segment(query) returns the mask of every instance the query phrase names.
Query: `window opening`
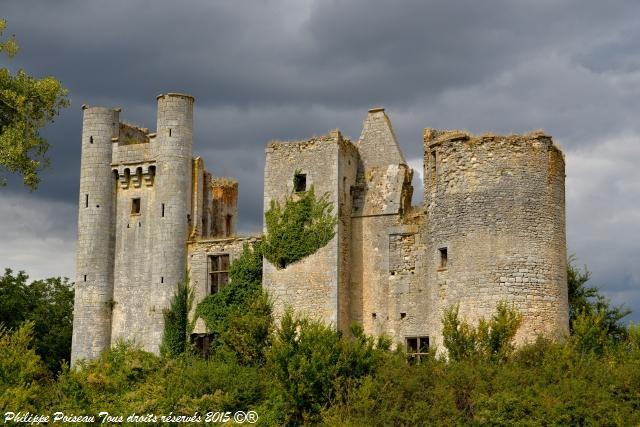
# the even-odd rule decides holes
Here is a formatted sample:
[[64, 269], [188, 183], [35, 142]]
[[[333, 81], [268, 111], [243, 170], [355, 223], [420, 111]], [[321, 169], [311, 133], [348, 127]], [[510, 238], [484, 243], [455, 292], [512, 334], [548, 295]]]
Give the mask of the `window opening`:
[[447, 268], [448, 256], [447, 248], [445, 247], [446, 248], [441, 248], [439, 249], [440, 259], [440, 264], [439, 268], [441, 269], [445, 269]]
[[212, 255], [208, 256], [209, 264], [208, 268], [209, 272], [209, 289], [211, 294], [221, 291], [227, 284], [229, 280], [229, 254], [220, 254], [216, 255]]
[[428, 356], [429, 346], [429, 336], [421, 336], [419, 337], [406, 337], [406, 349], [408, 358], [410, 363], [419, 363], [422, 357]]
[[163, 202], [161, 205], [161, 217], [164, 217], [165, 215], [165, 205]]
[[436, 151], [432, 151], [431, 154], [431, 177], [435, 182], [436, 176], [436, 168], [437, 156]]
[[306, 174], [298, 173], [297, 172], [294, 176], [294, 191], [297, 192], [302, 192], [306, 191]]
[[90, 144], [93, 144], [93, 136], [90, 136], [89, 141]]
[[84, 282], [88, 281], [87, 280], [87, 276], [85, 273], [84, 278]]
[[85, 196], [85, 207], [88, 207], [89, 197], [89, 196], [87, 193]]
[[226, 229], [225, 228], [226, 234], [226, 236], [230, 236], [231, 235], [232, 219], [232, 215], [226, 215], [225, 223]]
[[169, 129], [169, 137], [173, 136], [172, 135], [172, 131], [170, 127]]
[[140, 198], [134, 198], [132, 199], [131, 210], [131, 214], [140, 214], [141, 203], [140, 202]]
[[211, 334], [191, 334], [191, 340], [192, 344], [201, 356], [205, 358], [208, 358], [210, 354], [210, 348], [213, 337]]

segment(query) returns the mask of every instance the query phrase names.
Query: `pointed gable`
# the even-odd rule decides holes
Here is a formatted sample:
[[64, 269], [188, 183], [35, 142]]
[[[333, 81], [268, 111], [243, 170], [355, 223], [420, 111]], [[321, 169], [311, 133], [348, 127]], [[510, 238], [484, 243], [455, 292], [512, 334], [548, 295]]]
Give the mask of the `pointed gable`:
[[407, 164], [401, 151], [391, 123], [383, 108], [375, 108], [369, 110], [363, 125], [363, 129], [357, 145], [357, 146], [364, 168], [390, 165]]

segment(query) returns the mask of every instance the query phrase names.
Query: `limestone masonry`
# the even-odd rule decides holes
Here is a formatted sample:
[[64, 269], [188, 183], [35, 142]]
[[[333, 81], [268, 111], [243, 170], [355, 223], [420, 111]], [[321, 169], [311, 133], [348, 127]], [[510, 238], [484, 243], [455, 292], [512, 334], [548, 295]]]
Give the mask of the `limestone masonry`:
[[[522, 343], [540, 334], [557, 339], [568, 332], [564, 182], [564, 156], [549, 136], [541, 132], [507, 136], [487, 135], [475, 136], [459, 131], [424, 130], [424, 205], [411, 206], [413, 172], [402, 154], [388, 116], [382, 108], [369, 110], [359, 140], [354, 143], [337, 131], [302, 141], [268, 143], [264, 176], [264, 206], [314, 186], [317, 195], [327, 194], [339, 219], [334, 239], [314, 254], [281, 270], [264, 261], [263, 285], [273, 299], [276, 317], [287, 307], [325, 321], [346, 332], [353, 321], [361, 324], [367, 334], [387, 334], [411, 353], [420, 353], [429, 345], [442, 345], [441, 314], [446, 307], [459, 303], [461, 316], [472, 322], [491, 315], [499, 301], [511, 302], [524, 316], [517, 338]], [[236, 236], [238, 184], [233, 180], [215, 177], [205, 170], [203, 159], [192, 156], [193, 97], [172, 93], [158, 96], [157, 133], [120, 122], [118, 109], [84, 106], [72, 361], [94, 357], [118, 340], [130, 340], [157, 354], [163, 333], [163, 314], [187, 269], [197, 302], [226, 285], [230, 263], [242, 253], [243, 245], [258, 242], [262, 236]], [[201, 346], [208, 338], [202, 320], [197, 322], [192, 338]]]

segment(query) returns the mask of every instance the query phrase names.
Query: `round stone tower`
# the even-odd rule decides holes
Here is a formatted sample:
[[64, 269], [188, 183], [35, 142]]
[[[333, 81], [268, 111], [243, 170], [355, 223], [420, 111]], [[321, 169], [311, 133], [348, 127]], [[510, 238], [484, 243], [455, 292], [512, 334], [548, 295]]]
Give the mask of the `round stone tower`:
[[519, 310], [524, 318], [516, 338], [518, 342], [534, 339], [538, 333], [551, 338], [559, 338], [568, 332], [568, 311], [566, 269], [565, 199], [564, 191], [565, 167], [563, 155], [548, 136], [540, 132], [524, 135], [475, 137], [462, 132], [446, 132], [426, 129], [424, 137], [425, 160], [424, 164], [425, 204], [427, 219], [425, 234], [427, 241], [425, 262], [433, 310], [430, 321], [435, 343], [441, 345], [441, 315], [446, 307], [459, 303], [460, 316], [473, 323], [483, 317], [488, 319], [494, 312], [498, 302], [505, 301]]
[[112, 138], [118, 134], [119, 110], [99, 107], [91, 107], [83, 106], [83, 124], [78, 224], [77, 269], [75, 284], [75, 296], [71, 363], [83, 358], [92, 359], [96, 358], [102, 350], [109, 347], [111, 334], [111, 309], [113, 293], [114, 231], [114, 197], [116, 181], [111, 169], [112, 151]]
[[186, 245], [190, 223], [192, 184], [192, 139], [194, 98], [188, 95], [173, 93], [158, 95], [156, 150], [157, 165], [155, 182], [156, 190], [156, 202], [159, 206], [158, 218], [154, 225], [154, 243], [152, 259], [153, 266], [152, 281], [152, 292], [150, 292], [148, 305], [150, 309], [153, 324], [160, 326], [153, 329], [149, 339], [152, 348], [158, 348], [161, 342], [163, 333], [163, 309], [168, 307], [178, 283], [184, 278], [186, 266]]

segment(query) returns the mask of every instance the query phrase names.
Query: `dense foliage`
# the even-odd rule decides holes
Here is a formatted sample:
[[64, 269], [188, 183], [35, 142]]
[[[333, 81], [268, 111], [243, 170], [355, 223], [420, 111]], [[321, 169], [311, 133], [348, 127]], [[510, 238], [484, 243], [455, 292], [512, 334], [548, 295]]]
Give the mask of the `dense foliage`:
[[591, 275], [585, 266], [581, 272], [574, 264], [575, 258], [570, 256], [567, 272], [570, 325], [571, 333], [576, 333], [576, 327], [582, 335], [588, 329], [595, 329], [609, 340], [620, 341], [625, 339], [627, 330], [621, 320], [632, 311], [622, 306], [612, 306], [608, 299], [602, 295], [597, 287], [587, 286]]
[[203, 319], [208, 331], [212, 333], [213, 341], [212, 346], [217, 347], [219, 352], [223, 351], [234, 356], [243, 364], [264, 364], [265, 358], [263, 350], [269, 341], [272, 324], [271, 311], [271, 306], [267, 297], [262, 288], [262, 265], [261, 244], [255, 244], [253, 248], [245, 244], [242, 255], [231, 263], [229, 273], [229, 283], [219, 292], [209, 295], [201, 301], [196, 310], [196, 315]]
[[518, 311], [504, 302], [497, 304], [496, 312], [489, 320], [481, 319], [477, 327], [473, 327], [463, 319], [459, 319], [459, 306], [457, 305], [448, 308], [444, 313], [442, 318], [443, 328], [443, 338], [444, 344], [450, 358], [457, 361], [468, 359], [482, 359], [503, 362], [507, 360], [514, 350], [513, 339], [521, 323], [522, 317]]
[[[60, 109], [68, 106], [67, 90], [63, 88], [60, 82], [52, 77], [34, 78], [21, 69], [13, 76], [7, 68], [0, 68], [0, 172], [5, 171], [22, 175], [24, 184], [32, 190], [36, 189], [39, 182], [38, 171], [49, 162], [45, 155], [50, 145], [40, 136], [39, 131], [48, 122], [52, 122], [59, 113]], [[4, 52], [9, 56], [13, 56], [18, 50], [14, 37], [0, 42], [0, 53]], [[0, 37], [6, 28], [6, 20], [0, 20]], [[0, 185], [6, 184], [6, 179], [0, 175]]]
[[79, 364], [78, 369], [66, 369], [54, 380], [32, 348], [31, 324], [27, 324], [14, 332], [0, 331], [0, 411], [28, 411], [50, 415], [54, 409], [67, 413], [96, 415], [102, 410], [115, 415], [144, 414], [205, 414], [210, 411], [255, 410], [261, 425], [482, 425], [635, 425], [640, 423], [640, 326], [630, 326], [623, 342], [611, 341], [602, 353], [586, 351], [572, 337], [566, 343], [553, 343], [543, 339], [514, 350], [501, 361], [491, 357], [444, 358], [432, 351], [418, 364], [409, 364], [403, 351], [388, 351], [388, 342], [365, 337], [357, 327], [351, 337], [343, 336], [328, 326], [287, 313], [264, 349], [266, 365], [246, 364], [228, 356], [228, 349], [221, 349], [206, 360], [188, 353], [174, 359], [163, 359], [122, 343], [103, 353], [98, 360]]
[[334, 237], [337, 218], [332, 214], [333, 206], [326, 194], [319, 198], [316, 198], [313, 186], [307, 191], [293, 194], [286, 199], [283, 206], [275, 200], [271, 201], [270, 208], [265, 214], [266, 233], [264, 237], [263, 252], [265, 258], [275, 266], [281, 269], [310, 255], [326, 245]]
[[[606, 325], [606, 311], [582, 309], [572, 321], [574, 334], [559, 344], [541, 338], [525, 347], [513, 348], [512, 340], [522, 319], [516, 310], [502, 302], [493, 316], [474, 327], [458, 317], [457, 306], [443, 312], [444, 349], [431, 349], [417, 364], [410, 363], [402, 349], [392, 351], [388, 339], [367, 337], [358, 326], [345, 336], [327, 325], [286, 312], [274, 328], [269, 301], [260, 290], [261, 272], [260, 251], [246, 247], [242, 256], [232, 263], [228, 294], [218, 300], [217, 316], [207, 320], [216, 330], [215, 344], [207, 360], [188, 351], [170, 358], [160, 358], [123, 342], [103, 353], [97, 361], [81, 362], [73, 370], [63, 363], [61, 373], [54, 377], [38, 354], [37, 324], [32, 319], [10, 329], [0, 327], [0, 412], [18, 411], [52, 415], [53, 411], [97, 416], [103, 410], [113, 415], [154, 414], [162, 425], [161, 415], [203, 416], [210, 411], [255, 411], [259, 416], [259, 425], [275, 426], [290, 425], [634, 425], [640, 424], [640, 326], [616, 324], [622, 334]], [[13, 276], [9, 269], [1, 281], [4, 320], [25, 310], [26, 275]], [[590, 304], [597, 304], [598, 298], [586, 300]]]
[[32, 321], [30, 332], [34, 339], [35, 349], [51, 372], [57, 372], [63, 360], [70, 360], [70, 355], [72, 332], [72, 323], [74, 291], [67, 279], [53, 278], [38, 280], [28, 283], [28, 276], [22, 271], [14, 275], [12, 269], [5, 269], [4, 275], [0, 276], [0, 324], [9, 329], [17, 329], [26, 321]]
[[194, 292], [189, 285], [189, 278], [187, 273], [178, 285], [175, 293], [171, 301], [169, 309], [163, 311], [164, 323], [164, 329], [163, 340], [160, 349], [161, 354], [165, 357], [176, 357], [184, 353], [189, 349], [190, 343], [190, 335], [193, 329], [193, 322], [190, 322], [189, 317], [192, 308], [194, 296]]

